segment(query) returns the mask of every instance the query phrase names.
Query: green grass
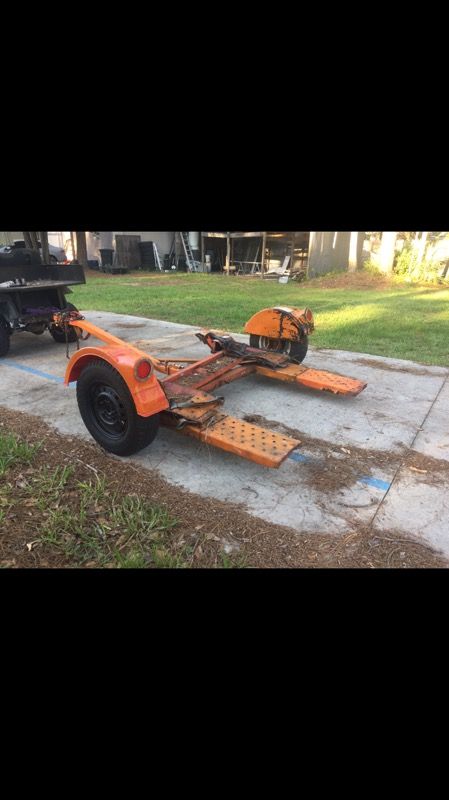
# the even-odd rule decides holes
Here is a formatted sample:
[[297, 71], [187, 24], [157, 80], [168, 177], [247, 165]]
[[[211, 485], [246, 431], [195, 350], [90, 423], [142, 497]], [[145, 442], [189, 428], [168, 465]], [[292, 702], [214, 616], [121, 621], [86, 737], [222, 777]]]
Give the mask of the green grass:
[[120, 568], [138, 568], [147, 566], [166, 567], [176, 567], [183, 566], [182, 560], [173, 558], [167, 551], [164, 559], [165, 550], [161, 541], [164, 534], [177, 524], [164, 508], [152, 505], [136, 496], [120, 497], [109, 489], [107, 479], [98, 477], [95, 481], [76, 481], [73, 487], [76, 491], [76, 504], [70, 508], [64, 507], [64, 491], [67, 487], [73, 472], [73, 467], [57, 468], [52, 472], [43, 466], [30, 483], [30, 489], [44, 517], [40, 524], [38, 540], [42, 545], [49, 545], [61, 551], [66, 558], [80, 565], [90, 563], [100, 566], [114, 565]]
[[242, 332], [245, 323], [257, 310], [274, 305], [310, 306], [315, 314], [316, 329], [311, 342], [316, 347], [347, 350], [412, 360], [428, 364], [449, 366], [449, 287], [391, 283], [385, 288], [371, 277], [372, 287], [351, 287], [350, 280], [345, 288], [328, 288], [319, 280], [302, 283], [292, 282], [282, 285], [275, 281], [211, 275], [178, 273], [158, 275], [137, 272], [120, 276], [89, 276], [87, 284], [75, 287], [71, 300], [80, 309], [116, 312], [188, 324], [225, 329], [231, 332]]
[[12, 434], [8, 434], [0, 433], [0, 477], [11, 467], [20, 464], [29, 464], [33, 459], [41, 444], [31, 445], [26, 442], [21, 440]]

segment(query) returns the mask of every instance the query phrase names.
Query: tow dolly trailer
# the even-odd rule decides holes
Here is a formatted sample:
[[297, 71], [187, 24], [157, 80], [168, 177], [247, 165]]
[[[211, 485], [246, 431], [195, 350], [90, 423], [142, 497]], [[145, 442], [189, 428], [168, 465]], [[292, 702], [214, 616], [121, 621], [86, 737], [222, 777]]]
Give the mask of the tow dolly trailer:
[[[104, 347], [86, 346], [74, 353], [67, 367], [64, 383], [77, 382], [77, 401], [82, 418], [91, 435], [107, 450], [118, 455], [131, 455], [151, 443], [156, 435], [159, 423], [218, 448], [228, 451], [267, 467], [277, 467], [301, 444], [299, 440], [221, 413], [224, 398], [211, 393], [219, 387], [252, 374], [259, 374], [272, 379], [348, 396], [356, 396], [366, 387], [366, 383], [334, 373], [302, 366], [287, 350], [283, 343], [290, 341], [304, 344], [304, 339], [313, 329], [313, 316], [309, 310], [287, 309], [267, 309], [272, 320], [289, 315], [289, 324], [295, 319], [302, 328], [295, 325], [288, 332], [284, 327], [253, 335], [266, 337], [269, 350], [238, 343], [230, 335], [206, 330], [195, 335], [211, 349], [211, 355], [201, 360], [182, 358], [162, 359], [152, 356], [85, 320], [77, 313], [62, 314], [57, 321], [61, 326], [69, 324], [77, 329], [78, 336], [84, 331], [84, 338], [91, 335], [105, 342]], [[246, 326], [260, 331], [255, 314]], [[166, 375], [158, 380], [155, 371]], [[287, 339], [288, 334], [297, 338]]]

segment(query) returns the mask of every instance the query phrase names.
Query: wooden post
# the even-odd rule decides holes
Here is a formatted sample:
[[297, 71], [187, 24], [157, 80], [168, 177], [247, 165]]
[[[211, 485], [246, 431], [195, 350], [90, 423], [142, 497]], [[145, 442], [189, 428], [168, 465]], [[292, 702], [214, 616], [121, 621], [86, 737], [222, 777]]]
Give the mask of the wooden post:
[[205, 272], [205, 268], [204, 251], [204, 236], [202, 231], [201, 233], [201, 257], [202, 271]]
[[33, 249], [33, 244], [31, 239], [30, 232], [24, 231], [23, 234], [26, 248], [31, 249]]
[[39, 232], [40, 239], [42, 250], [42, 260], [44, 264], [49, 264], [50, 262], [49, 248], [48, 239], [48, 232]]
[[39, 251], [38, 241], [37, 234], [34, 230], [29, 232], [24, 232], [24, 236], [25, 242], [27, 246], [34, 250]]
[[72, 254], [72, 260], [76, 260], [77, 255], [76, 250], [76, 241], [75, 232], [71, 230], [70, 234], [71, 238]]
[[261, 263], [261, 276], [263, 279], [264, 275], [264, 267], [265, 259], [266, 239], [266, 232], [263, 232], [262, 246]]
[[77, 262], [85, 268], [87, 268], [87, 252], [86, 237], [85, 232], [76, 232], [77, 252]]
[[226, 263], [226, 271], [228, 277], [230, 274], [230, 240], [229, 233], [228, 231], [227, 238], [227, 242]]

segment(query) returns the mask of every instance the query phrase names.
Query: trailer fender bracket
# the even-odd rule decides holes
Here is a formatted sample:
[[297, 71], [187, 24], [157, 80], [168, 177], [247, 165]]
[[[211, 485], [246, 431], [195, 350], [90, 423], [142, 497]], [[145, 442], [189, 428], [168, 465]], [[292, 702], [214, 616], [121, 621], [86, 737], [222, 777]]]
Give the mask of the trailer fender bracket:
[[136, 379], [134, 372], [134, 367], [139, 358], [125, 343], [122, 347], [115, 346], [97, 347], [84, 347], [73, 354], [67, 366], [64, 381], [65, 385], [77, 380], [85, 366], [95, 360], [100, 359], [114, 367], [125, 382], [133, 398], [137, 412], [141, 416], [146, 418], [169, 408], [169, 401], [153, 371], [148, 379], [143, 382]]

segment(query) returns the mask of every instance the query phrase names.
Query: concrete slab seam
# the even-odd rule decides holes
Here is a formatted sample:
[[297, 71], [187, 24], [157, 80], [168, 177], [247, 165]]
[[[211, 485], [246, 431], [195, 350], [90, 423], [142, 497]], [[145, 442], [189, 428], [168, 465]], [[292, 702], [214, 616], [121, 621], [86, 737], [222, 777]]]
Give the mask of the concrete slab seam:
[[[409, 447], [409, 451], [411, 451], [420, 431], [424, 428], [425, 423], [430, 415], [433, 408], [444, 388], [448, 382], [449, 376], [447, 376], [443, 381], [439, 389], [417, 431]], [[379, 504], [369, 524], [370, 529], [373, 527], [377, 516], [382, 508], [392, 486], [399, 474], [404, 464], [404, 458], [403, 458], [397, 468], [390, 484]]]

